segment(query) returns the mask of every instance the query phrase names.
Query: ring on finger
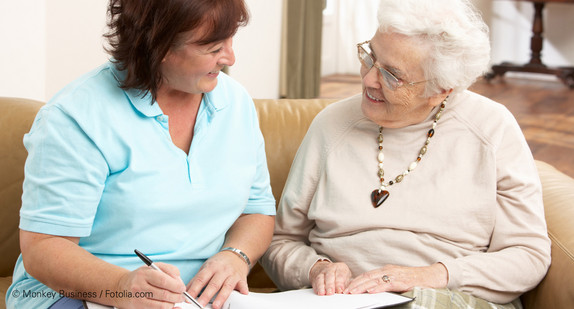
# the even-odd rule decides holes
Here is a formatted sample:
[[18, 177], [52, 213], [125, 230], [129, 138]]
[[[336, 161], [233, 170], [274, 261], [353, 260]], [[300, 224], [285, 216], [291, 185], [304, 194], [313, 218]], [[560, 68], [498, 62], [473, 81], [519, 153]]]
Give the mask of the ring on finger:
[[383, 275], [381, 279], [384, 281], [382, 282], [389, 283], [391, 281], [390, 277], [387, 275]]

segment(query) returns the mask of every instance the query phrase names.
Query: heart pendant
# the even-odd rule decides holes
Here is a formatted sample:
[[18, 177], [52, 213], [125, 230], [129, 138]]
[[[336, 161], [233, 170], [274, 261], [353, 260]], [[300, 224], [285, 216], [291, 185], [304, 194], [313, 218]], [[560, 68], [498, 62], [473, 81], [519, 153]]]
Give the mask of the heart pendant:
[[389, 191], [376, 189], [372, 192], [371, 196], [372, 204], [374, 208], [377, 208], [382, 205], [382, 204], [389, 196]]

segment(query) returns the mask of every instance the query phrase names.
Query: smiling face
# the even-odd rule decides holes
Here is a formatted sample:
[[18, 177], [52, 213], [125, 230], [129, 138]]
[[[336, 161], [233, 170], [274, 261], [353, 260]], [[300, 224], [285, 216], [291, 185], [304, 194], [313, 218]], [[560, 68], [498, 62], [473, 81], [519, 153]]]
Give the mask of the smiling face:
[[405, 85], [394, 90], [389, 89], [382, 79], [381, 73], [375, 66], [368, 70], [363, 64], [361, 68], [362, 84], [363, 88], [362, 107], [363, 114], [369, 119], [381, 126], [391, 128], [398, 128], [422, 122], [429, 114], [433, 108], [442, 102], [448, 93], [444, 92], [430, 97], [423, 97], [425, 82], [408, 86], [408, 82], [416, 82], [425, 80], [422, 64], [425, 59], [426, 49], [419, 42], [404, 35], [393, 33], [382, 33], [378, 31], [370, 42], [370, 49], [372, 53], [372, 57], [378, 65], [386, 69], [399, 79], [403, 81]]
[[197, 39], [202, 37], [201, 28], [200, 31], [187, 32], [182, 34], [179, 42], [176, 46], [172, 47], [165, 57], [161, 65], [161, 69], [163, 80], [161, 87], [161, 92], [180, 92], [183, 94], [199, 94], [209, 92], [213, 90], [217, 84], [217, 77], [220, 71], [225, 65], [232, 66], [235, 61], [235, 57], [232, 47], [232, 39], [231, 37], [221, 41], [205, 45], [196, 44]]

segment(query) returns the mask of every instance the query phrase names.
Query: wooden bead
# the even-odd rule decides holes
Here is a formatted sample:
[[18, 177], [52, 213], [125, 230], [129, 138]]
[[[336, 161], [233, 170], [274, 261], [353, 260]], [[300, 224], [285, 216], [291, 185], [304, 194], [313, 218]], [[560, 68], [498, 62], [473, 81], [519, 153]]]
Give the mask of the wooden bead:
[[425, 146], [422, 147], [420, 151], [420, 155], [422, 155], [426, 154], [428, 148], [427, 147], [425, 143]]
[[388, 191], [385, 191], [385, 188], [394, 184], [402, 182], [407, 175], [417, 167], [423, 156], [427, 153], [429, 144], [431, 139], [435, 133], [435, 129], [444, 109], [446, 105], [447, 98], [441, 103], [439, 111], [435, 114], [435, 118], [432, 124], [432, 128], [428, 131], [424, 146], [420, 150], [416, 160], [409, 165], [408, 169], [401, 174], [397, 175], [394, 180], [391, 180], [385, 185], [383, 165], [384, 156], [383, 149], [383, 127], [379, 127], [379, 134], [378, 138], [379, 144], [379, 152], [377, 156], [379, 169], [378, 174], [380, 181], [380, 189], [373, 192], [371, 197], [375, 208], [380, 206], [382, 203], [389, 195]]

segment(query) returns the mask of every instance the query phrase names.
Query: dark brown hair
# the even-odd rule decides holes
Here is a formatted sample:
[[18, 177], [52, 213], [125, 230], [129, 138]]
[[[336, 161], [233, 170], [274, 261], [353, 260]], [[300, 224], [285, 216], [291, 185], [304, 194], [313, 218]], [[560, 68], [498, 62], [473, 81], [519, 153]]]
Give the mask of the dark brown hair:
[[160, 70], [160, 64], [171, 47], [173, 47], [179, 34], [206, 26], [210, 30], [196, 42], [201, 45], [220, 41], [233, 36], [239, 27], [247, 24], [249, 16], [244, 0], [110, 0], [108, 11], [108, 26], [110, 30], [104, 37], [108, 39], [109, 45], [106, 50], [112, 57], [119, 69], [126, 71], [126, 78], [120, 82], [123, 89], [135, 88], [141, 90], [143, 94], [150, 92], [152, 96], [152, 102], [156, 100], [157, 92], [162, 82], [162, 76]]

